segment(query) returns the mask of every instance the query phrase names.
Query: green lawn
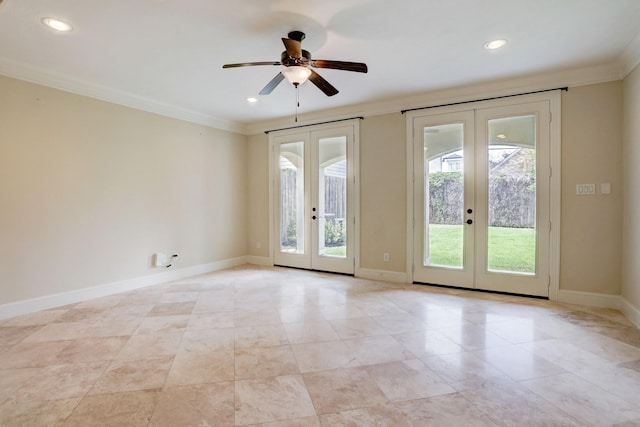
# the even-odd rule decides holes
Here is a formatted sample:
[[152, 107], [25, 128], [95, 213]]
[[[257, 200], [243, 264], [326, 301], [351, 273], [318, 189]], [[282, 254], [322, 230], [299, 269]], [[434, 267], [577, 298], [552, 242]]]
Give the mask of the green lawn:
[[338, 256], [342, 256], [342, 257], [346, 256], [346, 246], [335, 246], [333, 247], [325, 247], [325, 254], [327, 255]]
[[[535, 272], [535, 230], [527, 228], [517, 228], [489, 227], [489, 243], [488, 254], [490, 270], [510, 271], [531, 273]], [[455, 266], [462, 267], [462, 225], [442, 225], [431, 224], [429, 228], [430, 246], [431, 265]]]

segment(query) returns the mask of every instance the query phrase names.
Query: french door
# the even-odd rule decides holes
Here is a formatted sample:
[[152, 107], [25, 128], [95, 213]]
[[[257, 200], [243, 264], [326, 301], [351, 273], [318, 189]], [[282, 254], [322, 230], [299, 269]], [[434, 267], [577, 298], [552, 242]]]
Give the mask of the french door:
[[350, 274], [354, 273], [355, 213], [354, 192], [355, 179], [354, 144], [357, 132], [356, 124], [303, 132], [286, 132], [270, 136], [273, 184], [272, 195], [272, 246], [274, 264], [284, 266]]
[[413, 117], [413, 281], [539, 296], [549, 296], [550, 200], [550, 104], [548, 100], [425, 115]]

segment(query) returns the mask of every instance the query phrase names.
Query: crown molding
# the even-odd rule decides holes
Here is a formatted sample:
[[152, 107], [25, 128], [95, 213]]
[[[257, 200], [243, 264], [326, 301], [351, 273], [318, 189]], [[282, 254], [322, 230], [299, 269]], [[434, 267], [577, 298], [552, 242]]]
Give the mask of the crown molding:
[[239, 123], [210, 116], [206, 114], [141, 96], [131, 93], [96, 84], [45, 69], [25, 64], [6, 58], [0, 57], [0, 74], [9, 77], [100, 100], [160, 115], [235, 133], [246, 134], [247, 130], [245, 125]]
[[621, 64], [622, 76], [623, 78], [627, 76], [640, 62], [640, 31], [633, 40], [629, 43], [620, 56], [619, 60]]

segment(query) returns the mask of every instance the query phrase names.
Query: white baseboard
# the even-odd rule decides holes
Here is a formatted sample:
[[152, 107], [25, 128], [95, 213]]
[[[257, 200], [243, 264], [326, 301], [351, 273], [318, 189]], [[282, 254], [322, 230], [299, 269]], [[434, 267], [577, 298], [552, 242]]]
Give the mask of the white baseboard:
[[640, 329], [640, 308], [633, 306], [629, 301], [624, 298], [621, 298], [621, 305], [620, 309], [625, 316], [635, 324]]
[[6, 304], [0, 305], [0, 319], [8, 318], [43, 310], [75, 303], [150, 286], [165, 283], [240, 265], [247, 263], [247, 257], [239, 257], [225, 260], [167, 271], [161, 273], [123, 280], [76, 290], [48, 295], [31, 299], [18, 301]]
[[402, 272], [396, 272], [381, 270], [369, 269], [361, 268], [356, 271], [355, 276], [366, 279], [400, 283], [406, 283], [407, 277], [406, 273]]
[[246, 259], [246, 263], [261, 266], [273, 266], [273, 264], [270, 258], [268, 257], [251, 256], [247, 256]]
[[603, 294], [559, 289], [558, 292], [558, 296], [557, 300], [558, 302], [604, 308], [621, 309], [622, 299], [620, 295]]
[[602, 294], [576, 291], [565, 290], [559, 289], [557, 302], [604, 308], [610, 308], [619, 310], [634, 324], [640, 328], [640, 309], [634, 306], [621, 295]]

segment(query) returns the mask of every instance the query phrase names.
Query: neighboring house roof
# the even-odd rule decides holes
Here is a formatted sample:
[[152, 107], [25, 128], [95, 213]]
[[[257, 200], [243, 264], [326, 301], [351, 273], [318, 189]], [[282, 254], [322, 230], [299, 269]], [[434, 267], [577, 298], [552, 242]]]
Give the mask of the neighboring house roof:
[[500, 172], [506, 174], [529, 174], [535, 166], [535, 150], [528, 148], [519, 148], [510, 154], [503, 160], [492, 168], [490, 172]]

